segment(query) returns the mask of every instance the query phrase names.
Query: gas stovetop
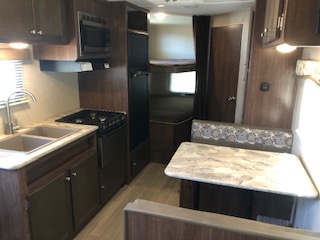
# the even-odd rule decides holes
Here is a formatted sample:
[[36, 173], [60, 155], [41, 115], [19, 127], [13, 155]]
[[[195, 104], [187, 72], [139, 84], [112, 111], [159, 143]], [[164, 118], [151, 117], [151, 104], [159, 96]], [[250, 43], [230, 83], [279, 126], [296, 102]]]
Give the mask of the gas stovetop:
[[120, 112], [114, 112], [99, 110], [92, 110], [86, 109], [88, 110], [82, 110], [78, 112], [68, 115], [56, 120], [56, 122], [61, 122], [79, 124], [91, 125], [95, 125], [99, 127], [98, 132], [101, 135], [106, 134], [125, 124], [126, 122], [126, 116], [124, 113]]

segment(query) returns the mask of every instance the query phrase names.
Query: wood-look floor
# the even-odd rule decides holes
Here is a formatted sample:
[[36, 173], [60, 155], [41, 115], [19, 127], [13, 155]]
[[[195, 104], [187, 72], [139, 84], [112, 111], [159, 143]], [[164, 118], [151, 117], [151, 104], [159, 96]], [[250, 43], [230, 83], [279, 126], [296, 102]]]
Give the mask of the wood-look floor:
[[131, 202], [137, 199], [143, 199], [175, 206], [179, 206], [179, 187], [180, 181], [177, 179], [168, 177], [164, 173], [165, 165], [156, 163], [149, 163], [141, 172], [130, 184], [123, 187], [118, 192], [100, 211], [74, 239], [77, 240], [122, 240], [122, 210], [128, 202]]

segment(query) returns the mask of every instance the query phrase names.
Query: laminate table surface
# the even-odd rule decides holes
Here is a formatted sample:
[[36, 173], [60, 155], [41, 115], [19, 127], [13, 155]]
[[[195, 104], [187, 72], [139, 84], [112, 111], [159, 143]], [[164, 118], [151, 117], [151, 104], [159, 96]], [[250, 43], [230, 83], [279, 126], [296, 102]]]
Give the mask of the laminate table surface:
[[298, 156], [292, 154], [253, 150], [212, 145], [190, 142], [183, 142], [179, 147], [172, 158], [165, 170], [165, 174], [169, 176], [181, 179], [232, 187], [251, 190], [281, 194], [297, 197], [314, 198], [318, 196], [318, 193], [302, 164]]

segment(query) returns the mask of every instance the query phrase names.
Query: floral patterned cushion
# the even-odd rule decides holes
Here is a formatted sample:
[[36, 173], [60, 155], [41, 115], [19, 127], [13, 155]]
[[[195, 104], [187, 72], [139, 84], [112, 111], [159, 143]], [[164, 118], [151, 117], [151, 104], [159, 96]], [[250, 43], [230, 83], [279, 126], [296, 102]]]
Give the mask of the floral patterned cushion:
[[257, 127], [227, 123], [209, 121], [197, 120], [193, 120], [191, 134], [191, 141], [212, 144], [220, 145], [238, 147], [249, 148], [260, 150], [264, 150], [282, 152], [291, 152], [291, 150], [293, 139], [293, 135], [291, 131], [282, 129], [277, 129]]

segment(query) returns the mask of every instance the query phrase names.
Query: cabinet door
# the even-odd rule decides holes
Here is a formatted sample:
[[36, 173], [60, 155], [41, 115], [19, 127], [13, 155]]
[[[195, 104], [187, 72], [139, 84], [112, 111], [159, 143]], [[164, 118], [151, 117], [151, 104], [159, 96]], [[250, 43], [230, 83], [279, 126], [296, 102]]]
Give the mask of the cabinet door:
[[29, 41], [33, 39], [34, 35], [30, 33], [34, 28], [34, 23], [32, 5], [32, 0], [2, 0], [0, 10], [0, 42], [10, 42], [27, 40]]
[[35, 23], [36, 35], [37, 39], [44, 42], [59, 43], [66, 43], [66, 0], [60, 0], [56, 1], [48, 0], [34, 0], [34, 9]]
[[74, 226], [76, 231], [82, 227], [96, 212], [99, 206], [99, 194], [98, 173], [97, 163], [98, 164], [97, 156], [96, 154], [80, 162], [76, 165], [70, 169], [72, 196], [74, 216]]
[[199, 210], [211, 212], [249, 219], [250, 219], [251, 215], [251, 201], [252, 195], [251, 191], [229, 187], [200, 183], [199, 186]]
[[71, 197], [70, 190], [70, 184], [67, 178], [68, 174], [67, 172], [60, 175], [52, 181], [28, 197], [29, 207], [29, 214], [32, 236], [32, 240], [58, 240], [69, 239], [73, 232], [72, 219]]
[[284, 8], [284, 4], [285, 0], [267, 0], [266, 3], [265, 21], [263, 35], [263, 44], [267, 44], [272, 42], [280, 38], [282, 29], [282, 25], [281, 23], [283, 20]]
[[257, 192], [253, 192], [252, 209], [252, 219], [264, 222], [290, 227], [292, 227], [294, 219], [294, 214], [296, 206], [296, 199], [292, 196], [281, 195], [272, 193]]

